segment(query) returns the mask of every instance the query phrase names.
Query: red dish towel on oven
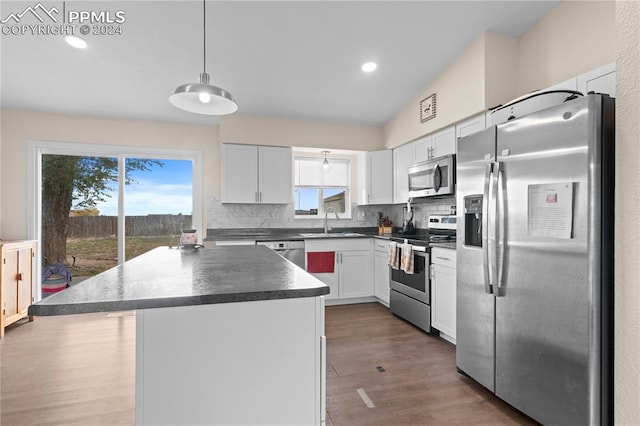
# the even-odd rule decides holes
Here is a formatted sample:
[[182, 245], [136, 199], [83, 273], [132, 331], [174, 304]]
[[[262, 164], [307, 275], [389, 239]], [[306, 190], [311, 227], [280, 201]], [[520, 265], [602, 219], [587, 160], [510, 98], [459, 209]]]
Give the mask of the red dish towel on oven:
[[331, 251], [332, 252], [311, 252], [307, 253], [307, 271], [311, 273], [334, 273], [335, 256], [335, 252]]

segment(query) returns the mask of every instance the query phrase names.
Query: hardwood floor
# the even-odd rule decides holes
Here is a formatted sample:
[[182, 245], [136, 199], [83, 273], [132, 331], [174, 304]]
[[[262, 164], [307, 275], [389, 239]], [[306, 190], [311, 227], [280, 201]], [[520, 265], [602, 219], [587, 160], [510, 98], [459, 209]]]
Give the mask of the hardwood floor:
[[27, 425], [134, 425], [135, 337], [135, 317], [129, 312], [122, 316], [109, 316], [105, 313], [50, 317], [37, 317], [33, 323], [20, 322], [9, 328], [0, 343], [1, 358], [2, 362], [0, 370], [1, 391], [0, 396], [1, 422], [2, 426]]
[[[455, 365], [455, 347], [437, 337], [430, 336], [413, 326], [391, 314], [387, 308], [375, 303], [328, 307], [326, 315], [327, 357], [327, 425], [371, 425], [532, 425], [536, 423], [497, 398], [488, 391], [470, 379], [457, 373]], [[368, 408], [358, 392], [362, 388], [376, 408]], [[382, 367], [384, 371], [379, 371], [377, 367]]]
[[[328, 307], [326, 311], [327, 358], [327, 425], [448, 425], [452, 424], [497, 425], [534, 423], [455, 370], [455, 350], [453, 346], [416, 328], [392, 315], [383, 306], [374, 303]], [[20, 322], [8, 328], [4, 338], [0, 342], [1, 361], [0, 376], [0, 422], [3, 426], [24, 425], [134, 425], [135, 318], [130, 312], [118, 317], [100, 313], [82, 315], [38, 318], [32, 323]], [[369, 409], [364, 401], [368, 398], [374, 407]]]

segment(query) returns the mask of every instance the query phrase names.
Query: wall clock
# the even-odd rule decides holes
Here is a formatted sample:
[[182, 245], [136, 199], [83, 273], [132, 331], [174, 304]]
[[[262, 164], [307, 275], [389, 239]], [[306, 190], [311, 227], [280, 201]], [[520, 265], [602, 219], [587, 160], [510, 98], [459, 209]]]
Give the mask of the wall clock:
[[420, 122], [423, 123], [435, 117], [436, 113], [436, 95], [435, 93], [420, 101]]

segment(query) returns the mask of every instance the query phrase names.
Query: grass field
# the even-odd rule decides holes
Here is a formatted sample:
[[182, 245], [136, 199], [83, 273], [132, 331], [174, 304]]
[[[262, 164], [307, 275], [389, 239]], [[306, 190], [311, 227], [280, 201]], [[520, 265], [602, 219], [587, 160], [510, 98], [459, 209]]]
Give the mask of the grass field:
[[[117, 241], [115, 237], [102, 238], [71, 239], [67, 241], [67, 255], [70, 265], [74, 255], [76, 259], [75, 264], [72, 268], [73, 276], [92, 276], [97, 274], [117, 265]], [[144, 237], [126, 237], [125, 244], [125, 258], [128, 260], [159, 246], [176, 246], [179, 242], [180, 235], [170, 235], [166, 236]]]

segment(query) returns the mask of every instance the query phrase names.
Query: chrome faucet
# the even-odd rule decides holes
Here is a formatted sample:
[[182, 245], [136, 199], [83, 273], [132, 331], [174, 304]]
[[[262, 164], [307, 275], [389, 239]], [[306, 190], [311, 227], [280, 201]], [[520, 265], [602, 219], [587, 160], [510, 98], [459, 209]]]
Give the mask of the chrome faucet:
[[336, 218], [336, 220], [340, 220], [337, 211], [332, 207], [327, 207], [325, 210], [324, 232], [326, 235], [328, 232], [328, 217], [327, 215], [330, 210], [335, 214]]

